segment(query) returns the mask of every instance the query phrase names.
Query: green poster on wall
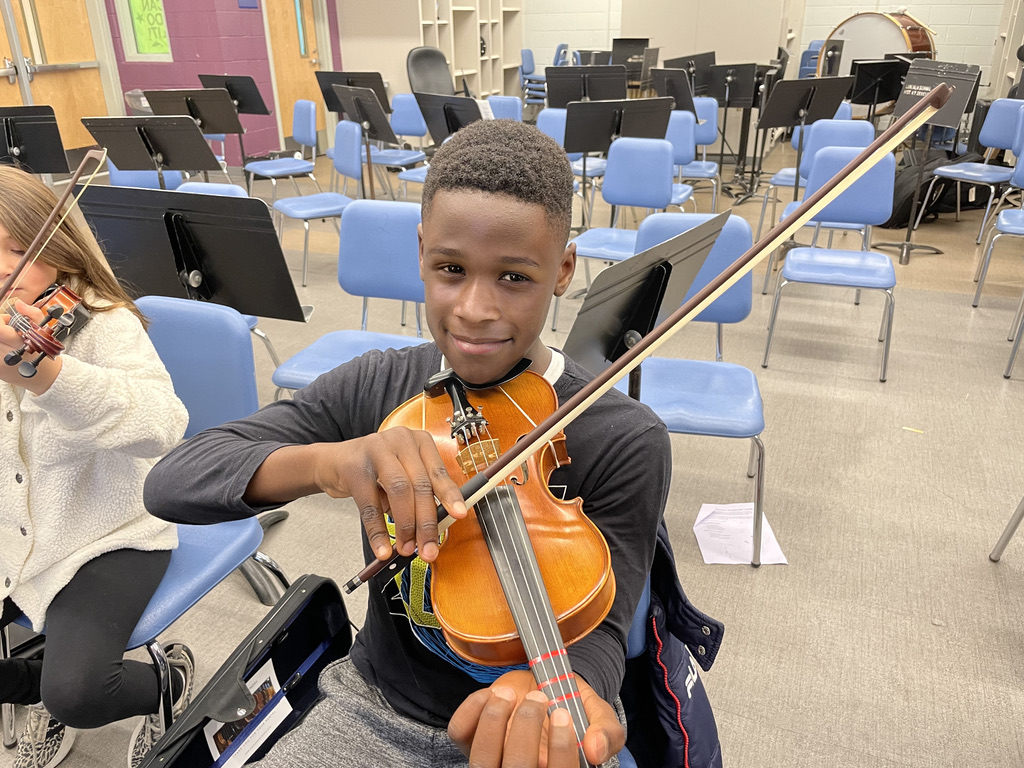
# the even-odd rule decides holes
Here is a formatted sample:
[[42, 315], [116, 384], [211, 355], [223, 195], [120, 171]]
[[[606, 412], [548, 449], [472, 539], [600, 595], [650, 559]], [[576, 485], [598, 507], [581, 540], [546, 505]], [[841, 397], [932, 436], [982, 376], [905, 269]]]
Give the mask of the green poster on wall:
[[170, 54], [170, 45], [167, 30], [163, 4], [163, 0], [128, 0], [137, 50], [138, 54]]

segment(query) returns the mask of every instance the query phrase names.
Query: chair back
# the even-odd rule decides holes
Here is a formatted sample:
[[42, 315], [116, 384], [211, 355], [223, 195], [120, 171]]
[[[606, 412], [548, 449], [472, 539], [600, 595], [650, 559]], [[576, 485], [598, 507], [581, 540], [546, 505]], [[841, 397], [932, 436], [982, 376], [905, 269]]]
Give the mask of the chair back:
[[[152, 189], [160, 189], [159, 174], [156, 170], [124, 171], [117, 168], [108, 156], [107, 161], [110, 186], [145, 188]], [[181, 171], [163, 171], [165, 189], [170, 190], [178, 188], [185, 180]]]
[[[1015, 138], [1017, 134], [1018, 118], [1024, 105], [1024, 101], [1018, 99], [998, 98], [990, 106], [978, 136], [979, 143], [984, 147], [1007, 150], [1015, 148]], [[1020, 152], [1013, 152], [1019, 156]]]
[[429, 46], [422, 46], [411, 49], [407, 56], [407, 74], [410, 85], [411, 91], [444, 95], [455, 95], [454, 81], [444, 54], [440, 49]]
[[495, 118], [522, 121], [523, 111], [523, 104], [521, 99], [516, 96], [489, 95], [486, 99], [490, 105]]
[[[832, 119], [837, 120], [852, 120], [852, 103], [845, 101], [841, 102]], [[799, 148], [799, 141], [801, 133], [801, 127], [796, 125], [793, 129], [790, 144], [795, 151]], [[804, 173], [800, 175], [806, 177]]]
[[245, 189], [239, 185], [233, 184], [205, 182], [196, 182], [190, 181], [184, 183], [177, 187], [177, 191], [181, 192], [185, 192], [235, 197], [249, 197]]
[[338, 173], [346, 177], [361, 181], [362, 175], [362, 128], [358, 123], [348, 120], [342, 120], [336, 125], [334, 144], [333, 166]]
[[817, 152], [824, 147], [854, 147], [863, 148], [869, 146], [874, 139], [874, 127], [869, 121], [862, 121], [827, 119], [815, 121], [808, 129], [801, 158], [799, 174], [803, 178], [808, 178]]
[[693, 113], [682, 110], [672, 110], [665, 138], [673, 145], [673, 160], [676, 165], [685, 165], [694, 161], [696, 150], [695, 136], [696, 118]]
[[[684, 301], [693, 297], [739, 257], [751, 248], [753, 240], [750, 225], [740, 216], [733, 214], [729, 218], [687, 293]], [[640, 252], [689, 230], [717, 216], [717, 214], [657, 213], [647, 217], [640, 223], [637, 233], [636, 252]], [[752, 274], [748, 272], [695, 318], [696, 322], [735, 323], [744, 320], [751, 311], [753, 286]]]
[[428, 129], [422, 114], [414, 95], [410, 93], [404, 93], [394, 95], [392, 102], [392, 112], [390, 121], [392, 129], [397, 136], [410, 136], [423, 137], [427, 135]]
[[566, 110], [563, 108], [552, 108], [548, 107], [539, 111], [536, 118], [536, 125], [537, 129], [557, 142], [560, 146], [564, 146], [564, 141], [566, 122]]
[[185, 405], [190, 416], [185, 438], [190, 437], [201, 430], [250, 415], [259, 408], [252, 343], [248, 323], [236, 310], [219, 304], [162, 296], [144, 296], [137, 299], [137, 306], [150, 321], [149, 336], [171, 377], [175, 392]]
[[[892, 216], [895, 173], [895, 158], [890, 152], [815, 217], [813, 221], [868, 225], [880, 225]], [[861, 147], [824, 147], [818, 151], [809, 175], [805, 199], [807, 199], [861, 153]]]
[[521, 49], [521, 64], [520, 68], [523, 75], [529, 75], [535, 73], [535, 63], [532, 49]]
[[338, 283], [345, 291], [356, 296], [423, 302], [425, 287], [419, 276], [419, 248], [417, 228], [421, 220], [420, 204], [380, 200], [355, 200], [344, 209], [341, 219], [338, 266]]
[[718, 141], [718, 122], [719, 106], [716, 98], [706, 97], [693, 97], [694, 104], [698, 121], [695, 131], [696, 144], [700, 146], [710, 146]]
[[316, 117], [316, 103], [309, 100], [300, 99], [295, 102], [293, 113], [293, 139], [302, 146], [314, 148], [314, 158], [317, 140]]
[[553, 66], [564, 66], [568, 64], [568, 45], [564, 43], [559, 43], [556, 48], [553, 59]]
[[602, 188], [602, 195], [605, 201], [612, 205], [659, 209], [665, 209], [671, 202], [674, 169], [672, 144], [668, 140], [622, 137], [613, 142], [609, 150], [606, 170]]

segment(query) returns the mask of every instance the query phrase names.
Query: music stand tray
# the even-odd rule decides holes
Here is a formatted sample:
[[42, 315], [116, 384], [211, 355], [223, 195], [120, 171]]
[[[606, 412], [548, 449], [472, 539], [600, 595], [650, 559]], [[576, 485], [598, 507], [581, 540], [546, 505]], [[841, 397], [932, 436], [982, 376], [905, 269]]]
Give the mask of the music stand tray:
[[469, 97], [413, 92], [435, 145], [440, 146], [443, 141], [458, 130], [475, 121], [482, 119], [480, 108], [475, 99]]
[[664, 69], [685, 69], [689, 76], [693, 94], [697, 96], [706, 95], [710, 82], [710, 68], [716, 64], [716, 55], [713, 51], [663, 60]]
[[239, 114], [271, 115], [255, 82], [251, 76], [239, 75], [223, 75], [201, 74], [197, 76], [204, 88], [226, 88]]
[[0, 147], [0, 163], [19, 166], [31, 173], [39, 174], [66, 173], [70, 171], [53, 108], [46, 105], [0, 107], [0, 121], [3, 127], [4, 142]]
[[675, 109], [688, 111], [696, 115], [696, 111], [686, 69], [652, 68], [651, 72], [654, 89], [658, 97], [672, 97], [675, 102]]
[[[603, 270], [595, 277], [563, 346], [563, 352], [596, 376], [603, 371], [631, 346], [681, 306], [730, 214], [726, 212], [670, 239]], [[634, 384], [631, 378], [629, 394], [639, 399], [639, 390], [634, 394]]]
[[196, 121], [203, 134], [242, 134], [245, 130], [240, 122], [237, 110], [226, 88], [201, 89], [176, 89], [143, 91], [145, 96], [155, 115], [167, 116], [178, 115], [189, 115]]
[[564, 148], [569, 153], [606, 152], [616, 137], [653, 138], [664, 139], [674, 102], [671, 98], [650, 98], [606, 101], [572, 102], [567, 106]]
[[625, 99], [627, 94], [627, 79], [625, 65], [588, 65], [584, 66], [549, 67], [545, 68], [547, 103], [550, 108], [565, 108], [571, 101]]
[[88, 117], [80, 119], [100, 146], [106, 147], [115, 165], [122, 170], [156, 170], [161, 173], [165, 170], [198, 171], [221, 171], [221, 166], [194, 120], [188, 116], [136, 116], [132, 117]]
[[714, 65], [709, 68], [709, 79], [707, 91], [707, 95], [716, 99], [721, 107], [732, 108], [753, 108], [755, 99], [755, 82], [757, 71], [757, 64], [750, 63], [731, 65]]
[[316, 71], [315, 74], [328, 111], [339, 113], [343, 111], [343, 107], [336, 97], [331, 86], [337, 85], [349, 87], [366, 88], [372, 89], [385, 113], [390, 114], [392, 111], [381, 73], [377, 72], [358, 72]]
[[260, 199], [197, 194], [183, 194], [171, 191], [91, 185], [83, 193], [78, 205], [95, 233], [116, 276], [125, 284], [133, 298], [143, 295], [159, 295], [204, 300], [229, 306], [244, 314], [302, 322], [307, 318], [298, 300], [268, 205]]

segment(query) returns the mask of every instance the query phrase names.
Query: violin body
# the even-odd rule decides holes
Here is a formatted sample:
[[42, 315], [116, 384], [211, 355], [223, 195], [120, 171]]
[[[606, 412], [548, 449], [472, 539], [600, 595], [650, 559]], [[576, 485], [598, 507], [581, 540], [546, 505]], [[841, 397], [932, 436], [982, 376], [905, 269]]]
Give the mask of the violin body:
[[[7, 354], [3, 360], [9, 365], [17, 365], [20, 373], [27, 378], [34, 376], [38, 365], [45, 358], [53, 359], [65, 349], [62, 341], [74, 329], [81, 326], [90, 314], [81, 306], [82, 300], [75, 292], [64, 286], [60, 286], [36, 302], [35, 306], [42, 309], [47, 316], [40, 326], [11, 308], [7, 310], [11, 317], [10, 326], [17, 331], [24, 341], [24, 347]], [[23, 359], [27, 355], [36, 355], [36, 359], [31, 361]]]
[[[525, 462], [495, 493], [513, 493], [522, 513], [563, 642], [568, 645], [592, 631], [607, 615], [616, 594], [608, 546], [599, 530], [582, 512], [582, 499], [560, 501], [550, 491], [547, 480], [556, 467], [569, 463], [564, 434], [560, 434]], [[482, 532], [476, 509], [470, 509], [468, 517], [448, 527], [431, 571], [431, 598], [433, 611], [453, 651], [470, 661], [487, 665], [512, 665], [528, 660]], [[381, 430], [399, 425], [431, 432], [450, 476], [461, 485], [555, 410], [558, 401], [554, 391], [544, 378], [528, 370], [508, 382], [486, 390], [466, 392], [471, 404], [487, 422], [488, 433], [467, 444], [452, 436], [452, 402], [446, 397], [416, 396], [399, 407], [382, 423]]]

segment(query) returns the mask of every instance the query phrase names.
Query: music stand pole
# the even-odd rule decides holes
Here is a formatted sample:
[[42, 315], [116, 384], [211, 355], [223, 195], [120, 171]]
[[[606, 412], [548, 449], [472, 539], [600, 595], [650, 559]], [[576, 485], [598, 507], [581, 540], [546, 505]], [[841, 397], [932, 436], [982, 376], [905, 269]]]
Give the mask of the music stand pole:
[[[930, 122], [926, 127], [925, 146], [923, 156], [919, 159], [916, 185], [911, 207], [905, 238], [902, 243], [881, 243], [873, 246], [877, 248], [899, 248], [899, 265], [908, 265], [911, 252], [915, 250], [920, 250], [935, 254], [943, 254], [942, 250], [929, 245], [914, 244], [911, 241], [921, 196], [921, 189], [924, 178], [924, 166], [927, 159], [932, 137], [932, 126]], [[911, 144], [911, 153], [916, 148], [916, 133]]]

